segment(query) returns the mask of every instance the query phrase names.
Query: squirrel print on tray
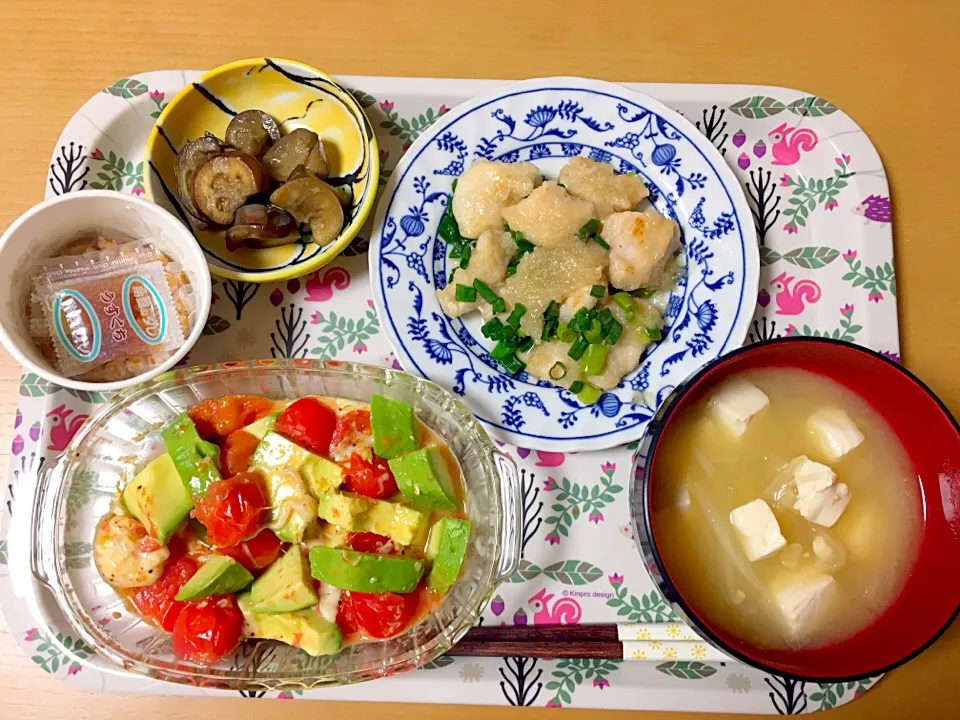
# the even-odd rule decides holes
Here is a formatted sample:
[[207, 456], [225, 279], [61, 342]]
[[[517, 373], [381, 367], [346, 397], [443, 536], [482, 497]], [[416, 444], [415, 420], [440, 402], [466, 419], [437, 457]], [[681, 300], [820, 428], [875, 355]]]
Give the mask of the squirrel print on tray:
[[772, 144], [771, 151], [773, 159], [771, 164], [783, 166], [793, 165], [801, 159], [801, 152], [811, 152], [817, 144], [818, 138], [815, 132], [806, 128], [795, 128], [783, 123], [769, 133]]
[[571, 598], [562, 598], [552, 602], [555, 596], [544, 588], [539, 591], [529, 599], [528, 603], [533, 612], [532, 620], [534, 625], [562, 625], [578, 623], [583, 614], [579, 603]]
[[50, 443], [47, 449], [55, 451], [63, 451], [89, 416], [85, 414], [80, 414], [70, 419], [74, 411], [66, 409], [65, 404], [61, 404], [46, 414], [50, 425]]
[[776, 315], [798, 315], [803, 312], [806, 304], [812, 304], [817, 302], [822, 294], [821, 288], [814, 280], [802, 279], [793, 284], [795, 277], [790, 276], [783, 272], [770, 282], [775, 291]]

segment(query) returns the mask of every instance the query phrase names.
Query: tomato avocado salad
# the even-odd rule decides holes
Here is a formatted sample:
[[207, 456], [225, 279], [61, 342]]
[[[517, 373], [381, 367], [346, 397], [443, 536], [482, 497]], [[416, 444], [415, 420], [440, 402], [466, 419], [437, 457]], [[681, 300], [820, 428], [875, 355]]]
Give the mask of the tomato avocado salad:
[[210, 665], [229, 655], [243, 639], [269, 639], [292, 645], [313, 656], [335, 654], [348, 644], [388, 638], [401, 633], [436, 607], [458, 578], [468, 547], [472, 527], [464, 512], [460, 468], [446, 444], [418, 419], [411, 405], [376, 394], [369, 405], [335, 398], [307, 396], [286, 404], [253, 395], [232, 395], [203, 401], [178, 416], [161, 431], [165, 449], [120, 490], [110, 512], [98, 522], [93, 553], [99, 573], [140, 617], [172, 634], [172, 649], [179, 658]]

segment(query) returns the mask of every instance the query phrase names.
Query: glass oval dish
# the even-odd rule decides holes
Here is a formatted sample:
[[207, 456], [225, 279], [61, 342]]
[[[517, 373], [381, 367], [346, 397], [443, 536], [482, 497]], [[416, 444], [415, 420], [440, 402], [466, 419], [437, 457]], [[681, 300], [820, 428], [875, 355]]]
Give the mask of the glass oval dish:
[[[31, 561], [32, 573], [53, 593], [62, 611], [86, 643], [124, 670], [171, 682], [235, 690], [306, 689], [360, 682], [418, 667], [448, 650], [472, 625], [498, 584], [516, 572], [520, 556], [520, 491], [514, 464], [496, 448], [464, 405], [437, 385], [400, 371], [339, 361], [263, 360], [169, 371], [154, 381], [119, 393], [87, 422], [62, 455], [41, 474], [33, 506]], [[292, 647], [269, 641], [244, 641], [235, 652], [214, 666], [202, 666], [173, 657], [168, 634], [134, 615], [98, 574], [92, 555], [66, 558], [69, 543], [91, 543], [98, 519], [107, 512], [118, 487], [164, 448], [158, 430], [186, 407], [201, 400], [234, 393], [257, 394], [276, 399], [292, 399], [306, 395], [325, 395], [368, 402], [374, 393], [383, 393], [413, 405], [420, 419], [445, 439], [463, 471], [466, 510], [475, 528], [459, 580], [432, 614], [394, 639], [347, 646], [339, 655], [312, 657]]]

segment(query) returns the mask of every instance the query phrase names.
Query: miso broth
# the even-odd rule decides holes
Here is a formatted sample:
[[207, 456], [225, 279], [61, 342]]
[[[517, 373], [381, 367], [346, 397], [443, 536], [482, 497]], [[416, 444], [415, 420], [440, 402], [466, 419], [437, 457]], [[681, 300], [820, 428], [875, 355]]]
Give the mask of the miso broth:
[[[756, 646], [767, 648], [818, 648], [840, 641], [865, 628], [892, 603], [902, 589], [918, 551], [922, 519], [919, 484], [905, 451], [888, 425], [862, 398], [828, 378], [796, 369], [777, 368], [749, 371], [736, 375], [764, 392], [770, 403], [749, 420], [745, 433], [737, 439], [711, 413], [709, 393], [674, 419], [658, 450], [652, 505], [656, 540], [664, 562], [682, 596], [711, 623]], [[827, 527], [811, 522], [787, 503], [777, 503], [786, 467], [800, 455], [830, 467], [849, 491], [850, 501], [834, 525]], [[729, 516], [732, 510], [761, 498], [771, 507], [787, 546], [751, 563]], [[812, 414], [826, 408], [843, 410], [861, 432], [864, 440], [838, 460], [830, 459], [806, 424]], [[831, 575], [830, 589], [804, 610], [804, 622], [791, 626], [776, 592], [786, 585]]]

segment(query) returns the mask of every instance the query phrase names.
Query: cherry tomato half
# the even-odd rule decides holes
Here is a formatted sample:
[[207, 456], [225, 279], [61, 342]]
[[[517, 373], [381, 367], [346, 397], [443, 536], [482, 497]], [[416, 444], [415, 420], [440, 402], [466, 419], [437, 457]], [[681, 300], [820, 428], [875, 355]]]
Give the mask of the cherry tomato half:
[[277, 421], [274, 429], [294, 442], [316, 454], [328, 456], [332, 437], [336, 428], [337, 418], [335, 411], [315, 398], [305, 397], [294, 402], [283, 411]]
[[347, 491], [374, 498], [383, 499], [391, 496], [398, 491], [397, 483], [386, 461], [378, 457], [368, 460], [358, 453], [353, 453], [348, 460], [341, 465], [345, 474], [343, 486]]
[[153, 584], [137, 589], [131, 596], [131, 600], [143, 616], [154, 622], [168, 632], [172, 631], [185, 603], [174, 599], [182, 587], [197, 571], [197, 563], [189, 557], [181, 557], [176, 560], [168, 559], [160, 576]]
[[394, 636], [406, 628], [416, 613], [419, 603], [419, 588], [412, 593], [407, 594], [387, 593], [372, 594], [349, 591], [344, 591], [341, 596], [337, 619], [343, 633], [348, 634], [359, 629], [371, 638], [383, 639]]
[[241, 429], [230, 433], [225, 439], [221, 447], [221, 473], [223, 477], [230, 477], [247, 471], [253, 454], [260, 441], [255, 436], [245, 430]]
[[[391, 542], [390, 538], [375, 533], [367, 532], [349, 533], [347, 537], [347, 542], [352, 549], [359, 552], [372, 553], [377, 553], [381, 551], [381, 548]], [[394, 554], [398, 551], [391, 545], [391, 550], [386, 554]]]
[[370, 417], [370, 412], [365, 409], [359, 408], [347, 412], [339, 418], [331, 442], [331, 447], [338, 447], [346, 441], [352, 444], [356, 444], [358, 435], [370, 436], [372, 432]]
[[264, 569], [268, 567], [279, 558], [282, 548], [282, 544], [279, 538], [269, 529], [264, 529], [250, 539], [228, 547], [217, 547], [217, 553], [231, 557], [236, 560], [248, 570], [252, 572]]
[[257, 529], [268, 503], [263, 488], [261, 476], [256, 473], [243, 473], [232, 477], [212, 483], [202, 497], [194, 497], [195, 507], [191, 514], [207, 528], [207, 543], [212, 546], [223, 547], [235, 545], [253, 534]]
[[219, 437], [225, 437], [235, 431], [253, 422], [270, 411], [274, 405], [271, 401], [262, 397], [251, 395], [229, 395], [214, 399], [208, 399], [187, 409], [188, 415], [194, 423], [201, 438], [207, 440], [213, 440]]
[[231, 652], [239, 643], [244, 620], [233, 595], [211, 597], [197, 602], [186, 603], [179, 615], [173, 629], [172, 648], [175, 655], [182, 659], [206, 665], [215, 663]]

